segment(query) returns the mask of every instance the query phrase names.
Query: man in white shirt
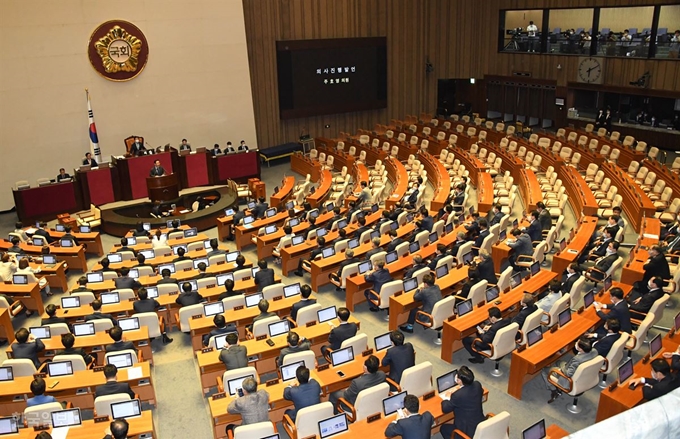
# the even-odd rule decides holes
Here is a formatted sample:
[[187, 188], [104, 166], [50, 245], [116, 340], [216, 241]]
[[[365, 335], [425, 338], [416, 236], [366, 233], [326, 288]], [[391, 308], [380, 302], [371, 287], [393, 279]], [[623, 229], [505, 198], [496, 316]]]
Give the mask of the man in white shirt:
[[538, 27], [531, 20], [526, 29], [528, 34], [528, 52], [535, 52], [537, 41], [537, 37]]

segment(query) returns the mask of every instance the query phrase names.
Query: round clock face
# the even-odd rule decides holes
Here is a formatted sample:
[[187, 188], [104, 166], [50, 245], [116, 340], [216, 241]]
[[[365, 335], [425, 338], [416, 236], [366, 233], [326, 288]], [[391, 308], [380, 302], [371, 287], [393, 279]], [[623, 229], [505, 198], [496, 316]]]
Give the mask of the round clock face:
[[578, 72], [579, 78], [582, 82], [591, 83], [599, 82], [601, 80], [602, 70], [602, 65], [597, 59], [593, 58], [586, 58], [581, 61], [579, 65]]

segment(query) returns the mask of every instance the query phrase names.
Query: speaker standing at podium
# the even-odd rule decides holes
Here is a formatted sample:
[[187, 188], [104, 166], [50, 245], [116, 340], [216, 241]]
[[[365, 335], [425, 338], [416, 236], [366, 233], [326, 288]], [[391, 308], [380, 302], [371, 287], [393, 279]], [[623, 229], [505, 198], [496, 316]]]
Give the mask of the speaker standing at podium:
[[154, 167], [151, 168], [150, 172], [150, 176], [153, 177], [160, 177], [165, 175], [166, 174], [164, 168], [160, 165], [160, 160], [156, 160], [154, 163]]

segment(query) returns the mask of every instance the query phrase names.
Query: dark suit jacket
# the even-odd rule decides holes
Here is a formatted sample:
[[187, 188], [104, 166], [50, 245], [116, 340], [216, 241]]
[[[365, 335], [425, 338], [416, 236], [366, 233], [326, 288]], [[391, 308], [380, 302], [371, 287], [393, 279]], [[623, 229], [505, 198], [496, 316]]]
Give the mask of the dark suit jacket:
[[640, 296], [641, 301], [636, 304], [631, 302], [629, 308], [630, 310], [637, 311], [641, 313], [647, 313], [651, 308], [654, 302], [662, 297], [664, 293], [662, 289], [658, 289], [651, 290], [645, 294]]
[[672, 373], [660, 380], [660, 381], [650, 378], [645, 378], [645, 384], [642, 389], [644, 398], [649, 401], [664, 395], [672, 391], [680, 386], [680, 378]]
[[527, 317], [539, 308], [534, 304], [530, 307], [523, 307], [516, 316], [512, 318], [511, 323], [517, 323], [519, 326], [520, 331]]
[[62, 318], [54, 316], [54, 317], [45, 318], [41, 320], [41, 325], [53, 324], [58, 323], [67, 323], [67, 320], [64, 318]]
[[431, 233], [433, 227], [434, 221], [434, 219], [430, 216], [426, 216], [428, 217], [421, 218], [421, 230], [426, 230]]
[[211, 151], [211, 154], [213, 157], [217, 155], [222, 154], [222, 150], [218, 148], [217, 149], [213, 148]]
[[98, 164], [95, 159], [89, 159], [91, 160], [85, 159], [83, 159], [82, 164], [85, 166], [90, 165], [88, 166], [94, 167], [98, 167]]
[[163, 167], [161, 166], [157, 167], [155, 166], [151, 168], [150, 172], [150, 176], [152, 177], [157, 176], [161, 176], [165, 175], [165, 171]]
[[330, 344], [330, 349], [335, 350], [340, 349], [342, 342], [356, 335], [358, 327], [357, 327], [356, 323], [345, 323], [341, 324], [334, 328], [330, 331], [328, 340]]
[[407, 439], [429, 439], [431, 436], [431, 430], [434, 419], [433, 415], [428, 411], [426, 411], [422, 414], [413, 414], [407, 418], [397, 420], [397, 421], [389, 424], [384, 433], [385, 437], [391, 437], [400, 436]]
[[37, 339], [33, 342], [20, 343], [16, 342], [12, 343], [11, 348], [12, 348], [13, 358], [18, 359], [27, 359], [32, 360], [36, 368], [37, 368], [41, 365], [38, 357], [38, 353], [44, 350], [45, 346], [40, 339]]
[[608, 312], [598, 311], [597, 314], [601, 320], [605, 321], [610, 318], [615, 318], [619, 320], [621, 327], [621, 331], [631, 334], [632, 330], [630, 318], [630, 314], [627, 302], [623, 300], [614, 305], [608, 305]]
[[471, 385], [463, 387], [451, 395], [450, 400], [443, 400], [441, 406], [443, 413], [454, 413], [454, 417], [453, 428], [461, 431], [470, 437], [473, 437], [478, 424], [485, 420], [485, 416], [482, 407], [483, 390], [481, 385], [478, 381], [474, 381]]
[[504, 318], [492, 324], [488, 331], [481, 335], [482, 341], [486, 343], [492, 343], [497, 331], [512, 323], [509, 319]]
[[257, 218], [261, 218], [264, 216], [265, 212], [268, 208], [268, 203], [257, 203], [255, 207], [252, 212], [253, 216], [257, 219]]
[[445, 253], [438, 255], [435, 252], [435, 255], [428, 265], [429, 269], [434, 271], [439, 260], [447, 256], [447, 254]]
[[95, 392], [95, 397], [117, 394], [122, 393], [127, 393], [131, 399], [135, 399], [135, 394], [132, 390], [129, 384], [126, 382], [119, 383], [115, 381], [111, 381], [101, 385], [97, 386]]
[[407, 200], [407, 203], [412, 205], [415, 206], [419, 194], [419, 190], [416, 188], [409, 196]]
[[270, 268], [265, 268], [267, 269], [262, 269], [256, 273], [254, 281], [257, 286], [258, 284], [258, 290], [260, 291], [267, 286], [275, 284], [274, 274], [274, 270]]
[[531, 241], [541, 241], [542, 239], [542, 229], [540, 221], [536, 220], [538, 221], [533, 221], [529, 226], [526, 231], [527, 233], [530, 237]]
[[481, 247], [482, 244], [484, 240], [489, 234], [490, 233], [487, 228], [483, 230], [482, 229], [474, 242], [474, 247]]
[[285, 387], [283, 395], [284, 399], [292, 401], [295, 407], [288, 413], [292, 420], [295, 421], [296, 415], [298, 410], [320, 403], [320, 397], [321, 389], [319, 383], [312, 378], [307, 383], [296, 386]]
[[115, 342], [111, 344], [105, 346], [105, 352], [115, 352], [125, 350], [132, 350], [136, 351], [136, 349], [132, 341], [121, 341], [119, 342]]
[[412, 344], [407, 342], [400, 346], [395, 346], [388, 349], [381, 362], [382, 366], [389, 366], [389, 378], [393, 380], [397, 383], [399, 383], [401, 379], [404, 370], [415, 365], [415, 353]]
[[248, 365], [247, 356], [247, 347], [241, 345], [231, 346], [221, 351], [219, 356], [220, 360], [225, 364], [227, 370], [232, 370], [249, 366]]
[[160, 279], [157, 283], [157, 285], [162, 284], [176, 284], [178, 283], [177, 279], [170, 277], [166, 278], [164, 278]]
[[398, 237], [395, 237], [386, 247], [386, 252], [390, 252], [395, 251], [397, 246], [405, 242], [402, 238]]
[[203, 335], [202, 340], [203, 346], [207, 346], [211, 337], [237, 331], [237, 326], [233, 323], [229, 323], [223, 328], [214, 328], [207, 334]]
[[549, 211], [545, 208], [539, 215], [539, 220], [542, 230], [548, 230], [551, 228], [552, 224], [552, 218]]
[[154, 312], [161, 306], [158, 301], [154, 299], [146, 299], [144, 300], [138, 300], [133, 303], [133, 308], [135, 313]]
[[113, 324], [114, 326], [118, 326], [117, 320], [110, 314], [98, 312], [92, 312], [94, 313], [86, 316], [85, 315], [85, 319], [86, 323], [88, 321], [102, 319], [106, 319], [110, 320]]
[[477, 273], [479, 279], [486, 280], [491, 284], [497, 284], [497, 278], [495, 272], [493, 261], [490, 257], [489, 259], [484, 260], [479, 264], [478, 264], [476, 269]]
[[414, 273], [423, 268], [425, 268], [428, 266], [425, 264], [415, 264], [409, 269], [404, 273], [404, 275], [403, 279], [407, 279], [412, 278]]
[[280, 354], [277, 360], [277, 363], [280, 367], [283, 363], [285, 356], [289, 354], [307, 351], [311, 349], [311, 341], [305, 339], [304, 341], [299, 341], [298, 345], [294, 347], [290, 346], [287, 346], [281, 349]]
[[55, 355], [78, 355], [82, 357], [86, 364], [92, 363], [93, 357], [88, 354], [87, 353], [83, 348], [69, 348], [71, 349], [66, 349], [58, 350]]
[[643, 282], [648, 282], [651, 278], [659, 276], [663, 279], [670, 279], [671, 277], [669, 266], [667, 261], [664, 256], [660, 254], [650, 259], [650, 261], [643, 266], [644, 269]]
[[463, 240], [459, 241], [458, 240], [454, 241], [454, 242], [449, 254], [455, 257], [457, 257], [457, 254], [461, 246], [467, 242], [468, 241]]
[[55, 240], [49, 234], [49, 232], [43, 229], [37, 229], [34, 235], [40, 236], [45, 238], [46, 242], [49, 243], [53, 242]]
[[314, 299], [312, 299], [302, 300], [302, 299], [292, 305], [291, 309], [291, 313], [290, 315], [293, 320], [296, 321], [298, 311], [303, 308], [310, 305], [316, 304], [318, 302]]
[[138, 289], [142, 286], [140, 282], [133, 278], [126, 276], [122, 277], [114, 278], [114, 282], [116, 289]]
[[617, 253], [613, 254], [608, 255], [601, 259], [597, 261], [594, 267], [598, 270], [604, 272], [606, 272], [618, 258], [619, 257]]
[[439, 286], [434, 285], [432, 286], [428, 286], [422, 289], [418, 289], [414, 295], [414, 300], [422, 302], [421, 310], [426, 313], [431, 314], [434, 306], [438, 301], [442, 299], [442, 294]]
[[381, 289], [384, 284], [389, 282], [393, 280], [388, 269], [383, 268], [376, 271], [369, 275], [365, 275], [365, 281], [373, 283], [373, 290], [380, 294]]
[[138, 155], [142, 152], [146, 150], [145, 146], [141, 143], [133, 143], [130, 148], [129, 153], [134, 156]]
[[187, 306], [197, 304], [203, 301], [205, 299], [196, 291], [192, 291], [187, 293], [184, 292], [180, 293], [176, 300], [176, 303], [182, 306]]
[[343, 268], [347, 266], [348, 265], [359, 262], [361, 261], [357, 258], [353, 257], [352, 258], [346, 259], [340, 263], [337, 275], [339, 277], [341, 276]]
[[597, 350], [598, 354], [604, 358], [606, 357], [614, 343], [620, 338], [621, 334], [608, 334], [601, 339], [598, 339], [593, 345], [593, 349]]
[[345, 390], [343, 396], [346, 401], [353, 405], [355, 404], [357, 396], [361, 391], [382, 383], [385, 382], [386, 376], [384, 372], [379, 369], [377, 372], [364, 374], [354, 379], [351, 383], [348, 389]]
[[565, 279], [565, 280], [561, 285], [560, 289], [563, 294], [566, 294], [570, 292], [573, 285], [580, 277], [580, 273], [575, 273], [575, 274]]
[[606, 250], [611, 239], [606, 239], [608, 240], [603, 240], [602, 243], [597, 246], [592, 250], [592, 254], [596, 255], [601, 257], [606, 255]]

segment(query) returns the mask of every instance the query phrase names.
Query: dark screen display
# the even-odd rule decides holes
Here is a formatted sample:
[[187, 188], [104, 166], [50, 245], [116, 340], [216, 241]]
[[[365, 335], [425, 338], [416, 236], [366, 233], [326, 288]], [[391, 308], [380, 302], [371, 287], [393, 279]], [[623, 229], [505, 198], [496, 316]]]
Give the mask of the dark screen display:
[[382, 37], [371, 38], [277, 41], [277, 59], [280, 118], [285, 119], [383, 108], [387, 107], [387, 61], [386, 38]]

